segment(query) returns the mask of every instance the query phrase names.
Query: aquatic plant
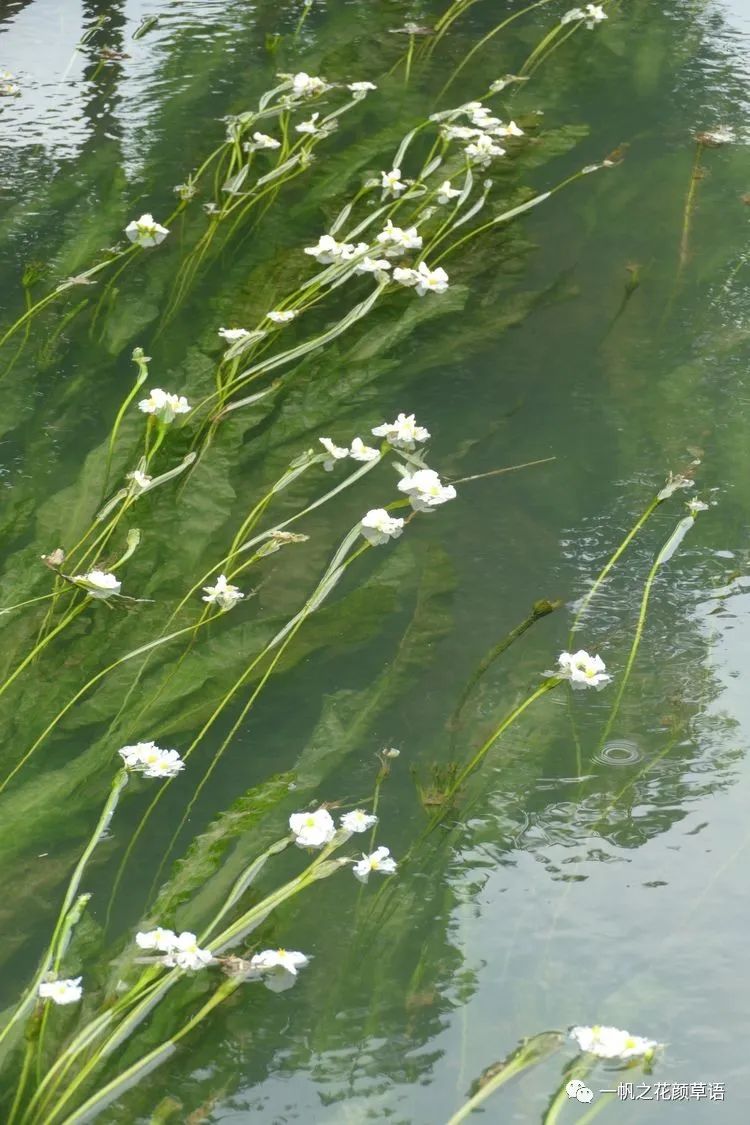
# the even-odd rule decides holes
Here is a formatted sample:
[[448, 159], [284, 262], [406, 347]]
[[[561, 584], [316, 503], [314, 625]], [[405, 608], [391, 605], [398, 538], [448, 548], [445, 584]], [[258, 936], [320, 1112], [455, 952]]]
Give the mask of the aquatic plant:
[[[36, 973], [0, 1033], [7, 1070], [13, 1077], [8, 1123], [74, 1122], [95, 1116], [157, 1066], [246, 981], [283, 992], [311, 962], [309, 953], [275, 948], [232, 952], [296, 895], [348, 866], [362, 884], [398, 874], [408, 859], [376, 842], [381, 788], [399, 751], [383, 750], [372, 794], [335, 819], [310, 782], [310, 806], [290, 814], [288, 834], [242, 857], [242, 869], [228, 891], [218, 857], [201, 838], [186, 846], [185, 859], [161, 882], [209, 780], [278, 672], [340, 636], [342, 622], [354, 640], [377, 627], [403, 594], [404, 574], [391, 559], [407, 545], [414, 520], [434, 524], [471, 479], [433, 468], [430, 431], [406, 410], [375, 426], [369, 409], [345, 428], [330, 406], [299, 417], [282, 440], [295, 451], [280, 467], [271, 458], [259, 493], [239, 498], [229, 482], [243, 441], [256, 435], [291, 390], [315, 394], [314, 362], [359, 366], [363, 354], [379, 374], [386, 324], [400, 345], [439, 313], [440, 303], [464, 298], [483, 268], [482, 245], [491, 264], [516, 220], [611, 161], [588, 165], [539, 191], [520, 182], [532, 138], [544, 152], [538, 123], [502, 100], [569, 36], [607, 18], [601, 5], [567, 12], [514, 76], [498, 79], [447, 111], [417, 103], [408, 131], [367, 139], [365, 158], [357, 157], [308, 245], [299, 244], [274, 292], [214, 318], [202, 366], [168, 371], [135, 347], [136, 378], [66, 502], [59, 548], [51, 542], [39, 572], [52, 588], [3, 608], [18, 623], [0, 695], [52, 657], [59, 638], [85, 622], [106, 638], [106, 664], [85, 654], [83, 669], [63, 670], [49, 706], [11, 747], [1, 787], [26, 822], [35, 762], [54, 763], [57, 737], [90, 724], [84, 749], [66, 757], [59, 799], [64, 806], [82, 777], [122, 759], [98, 822], [74, 870]], [[382, 83], [363, 80], [337, 82], [301, 71], [286, 74], [249, 109], [228, 116], [224, 139], [175, 190], [179, 201], [170, 215], [155, 207], [121, 228], [128, 239], [33, 302], [29, 277], [23, 311], [0, 342], [25, 334], [7, 373], [29, 345], [36, 320], [80, 286], [105, 281], [94, 306], [69, 306], [56, 328], [89, 309], [89, 336], [100, 343], [117, 326], [127, 274], [160, 279], [159, 327], [134, 337], [153, 346], [187, 302], [196, 279], [251, 233], [298, 176], [316, 180], [314, 153]], [[79, 888], [126, 788], [151, 800], [129, 837], [111, 892], [111, 907], [148, 822], [179, 790], [177, 823], [163, 853], [149, 857], [154, 883], [144, 915], [119, 946], [102, 933], [95, 956], [82, 943], [88, 898]], [[610, 678], [601, 659], [571, 645], [557, 667], [498, 723], [468, 760], [443, 774], [431, 827], [462, 802], [469, 781], [510, 726], [553, 687], [604, 687]], [[283, 550], [312, 540], [310, 555], [293, 583], [294, 605], [252, 619], [253, 571]], [[444, 627], [433, 603], [451, 585], [437, 560], [423, 566], [411, 633], [413, 649]], [[429, 44], [416, 48], [419, 31], [410, 26], [403, 66], [408, 83], [473, 0], [459, 0], [446, 12]], [[366, 716], [394, 697], [412, 659], [408, 645], [377, 678]], [[192, 861], [215, 908], [209, 918], [176, 918], [197, 880]], [[127, 526], [133, 515], [151, 529], [162, 519], [172, 532], [169, 557], [159, 561], [141, 528]], [[201, 501], [209, 560], [184, 532], [183, 510]], [[343, 532], [333, 548], [319, 536], [314, 513], [341, 506]], [[304, 869], [255, 895], [255, 881], [296, 856], [305, 852]], [[292, 781], [269, 779], [267, 799], [273, 809]], [[353, 834], [372, 833], [356, 855], [338, 855]], [[232, 838], [231, 817], [218, 815], [220, 839]], [[312, 4], [305, 3], [293, 36], [300, 36]], [[20, 611], [44, 601], [42, 620]], [[78, 1022], [63, 1024], [59, 1004]], [[507, 322], [534, 307], [530, 298]], [[231, 524], [228, 541], [213, 535]], [[501, 25], [541, 5], [531, 4]]]

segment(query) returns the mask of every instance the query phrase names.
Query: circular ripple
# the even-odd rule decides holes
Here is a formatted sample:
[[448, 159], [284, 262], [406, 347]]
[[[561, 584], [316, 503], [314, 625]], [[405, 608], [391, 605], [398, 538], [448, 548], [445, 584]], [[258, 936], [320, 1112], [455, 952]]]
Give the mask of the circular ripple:
[[594, 755], [594, 759], [603, 764], [617, 766], [627, 766], [640, 761], [643, 755], [636, 742], [629, 739], [615, 739], [606, 743], [599, 752]]

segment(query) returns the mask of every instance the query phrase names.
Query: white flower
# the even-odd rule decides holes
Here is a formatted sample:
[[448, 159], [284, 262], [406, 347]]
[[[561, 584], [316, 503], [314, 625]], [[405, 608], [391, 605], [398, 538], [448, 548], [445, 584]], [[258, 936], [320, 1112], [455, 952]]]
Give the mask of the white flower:
[[237, 586], [230, 584], [224, 574], [219, 574], [214, 585], [203, 587], [205, 597], [201, 599], [208, 604], [216, 604], [224, 611], [232, 609], [245, 596]]
[[143, 776], [147, 778], [174, 778], [184, 767], [184, 763], [177, 750], [166, 750], [161, 752], [155, 760], [147, 765], [143, 772]]
[[170, 424], [177, 415], [189, 412], [191, 408], [186, 397], [163, 391], [160, 387], [150, 391], [148, 398], [140, 401], [137, 406], [142, 412], [152, 415], [164, 424]]
[[631, 1035], [626, 1031], [611, 1027], [597, 1025], [592, 1027], [581, 1026], [573, 1027], [570, 1032], [570, 1037], [576, 1041], [581, 1050], [599, 1057], [611, 1059], [615, 1058], [624, 1060], [644, 1056], [653, 1052], [658, 1045], [656, 1041]]
[[153, 482], [153, 478], [149, 476], [141, 470], [135, 470], [127, 475], [127, 479], [131, 480], [131, 493], [136, 496], [141, 494], [149, 489]]
[[394, 281], [404, 286], [412, 287], [417, 285], [420, 275], [416, 270], [410, 268], [396, 267], [392, 275]]
[[449, 287], [449, 280], [448, 275], [442, 267], [438, 267], [433, 270], [429, 269], [425, 262], [420, 262], [417, 268], [417, 280], [416, 291], [419, 296], [423, 296], [428, 292], [433, 292], [437, 294], [443, 294]]
[[709, 506], [708, 504], [696, 498], [693, 498], [687, 502], [686, 506], [690, 514], [694, 517], [696, 516], [698, 512], [708, 510]]
[[386, 259], [373, 259], [367, 255], [355, 264], [354, 269], [356, 273], [368, 273], [381, 274], [391, 269], [391, 263]]
[[601, 5], [589, 3], [585, 6], [584, 14], [586, 21], [586, 27], [591, 30], [598, 23], [608, 18]]
[[364, 94], [369, 91], [377, 89], [375, 84], [368, 81], [360, 81], [347, 84], [347, 89], [358, 94]]
[[421, 444], [429, 439], [430, 433], [426, 428], [417, 424], [414, 414], [406, 415], [402, 411], [392, 423], [385, 423], [372, 429], [373, 436], [384, 437], [392, 446], [410, 451], [414, 449], [416, 444]]
[[309, 963], [309, 958], [300, 952], [279, 949], [277, 950], [265, 950], [253, 956], [250, 962], [251, 968], [263, 975], [263, 982], [268, 989], [275, 992], [282, 992], [293, 986], [296, 982], [298, 969], [305, 966]]
[[436, 199], [439, 204], [446, 204], [461, 194], [460, 189], [454, 189], [451, 185], [450, 180], [446, 180], [439, 186]]
[[340, 823], [342, 828], [346, 831], [353, 833], [361, 833], [366, 831], [377, 823], [379, 817], [367, 813], [360, 809], [356, 809], [345, 814], [341, 817]]
[[318, 128], [316, 123], [320, 115], [318, 112], [312, 114], [310, 119], [295, 126], [295, 130], [299, 133], [308, 134], [314, 134], [318, 132]]
[[176, 936], [174, 944], [164, 959], [164, 964], [170, 967], [176, 967], [186, 970], [198, 970], [210, 964], [213, 959], [213, 955], [209, 950], [200, 948], [197, 941], [196, 934], [185, 931]]
[[501, 137], [508, 137], [506, 136], [519, 137], [525, 135], [523, 130], [512, 120], [506, 125], [501, 125], [497, 128], [493, 130], [494, 135]]
[[86, 574], [73, 576], [73, 581], [83, 587], [91, 598], [105, 600], [120, 593], [121, 583], [115, 575], [98, 569], [94, 569]]
[[325, 234], [320, 237], [316, 246], [304, 248], [304, 253], [314, 257], [321, 264], [328, 264], [333, 262], [340, 258], [347, 244], [339, 244], [331, 235]]
[[310, 76], [304, 72], [299, 72], [293, 76], [292, 81], [294, 95], [305, 97], [313, 96], [326, 90], [329, 87], [323, 78]]
[[385, 509], [374, 509], [367, 512], [360, 522], [361, 535], [373, 546], [383, 545], [391, 539], [398, 538], [402, 533], [404, 525], [404, 519], [391, 517]]
[[142, 765], [143, 761], [143, 756], [156, 748], [156, 744], [152, 741], [125, 746], [118, 751], [123, 760], [125, 766], [129, 768], [136, 768]]
[[381, 186], [386, 194], [391, 194], [397, 198], [402, 192], [406, 190], [407, 184], [401, 181], [401, 169], [395, 168], [389, 172], [381, 171]]
[[269, 149], [268, 150], [280, 148], [281, 142], [268, 135], [261, 132], [255, 132], [252, 136], [252, 142], [245, 142], [244, 147], [246, 151]]
[[376, 241], [385, 247], [386, 254], [394, 255], [408, 249], [421, 249], [423, 242], [422, 237], [418, 234], [416, 226], [405, 229], [394, 226], [390, 219], [387, 219], [385, 229], [377, 235]]
[[41, 999], [48, 999], [59, 1005], [64, 1005], [80, 1001], [83, 991], [81, 984], [82, 977], [75, 978], [41, 982], [37, 993]]
[[552, 674], [569, 680], [573, 688], [580, 689], [587, 687], [592, 687], [600, 689], [610, 682], [612, 677], [606, 673], [606, 667], [599, 655], [591, 656], [583, 649], [573, 654], [566, 652], [561, 653], [558, 659], [559, 670]]
[[330, 472], [333, 468], [336, 460], [343, 459], [349, 456], [349, 449], [337, 446], [328, 436], [318, 439], [329, 455], [329, 458], [324, 461], [324, 469]]
[[476, 102], [472, 102], [467, 104], [464, 108], [468, 114], [473, 124], [480, 130], [488, 130], [502, 123], [499, 118], [494, 117], [489, 109], [480, 103]]
[[249, 330], [242, 328], [228, 328], [220, 327], [218, 331], [219, 336], [229, 343], [235, 343], [247, 339], [252, 335]]
[[368, 462], [376, 459], [380, 455], [377, 449], [365, 445], [361, 438], [355, 437], [351, 444], [349, 455], [352, 459], [363, 462]]
[[381, 846], [369, 855], [363, 853], [362, 859], [353, 865], [353, 872], [355, 877], [365, 884], [368, 880], [370, 873], [374, 871], [383, 874], [391, 874], [395, 872], [397, 867], [396, 861], [391, 857], [388, 848]]
[[711, 130], [702, 132], [697, 135], [697, 140], [704, 144], [711, 146], [718, 146], [734, 142], [736, 138], [734, 131], [727, 126], [720, 125]]
[[430, 511], [436, 507], [456, 497], [455, 487], [451, 485], [444, 485], [436, 471], [429, 469], [422, 469], [412, 473], [408, 471], [398, 483], [398, 489], [408, 495], [413, 509], [417, 511]]
[[184, 763], [177, 750], [163, 750], [153, 742], [144, 742], [121, 748], [119, 752], [127, 768], [141, 772], [146, 778], [170, 778], [176, 776], [184, 767]]
[[173, 930], [157, 927], [151, 931], [141, 932], [137, 932], [135, 940], [139, 948], [149, 951], [156, 951], [165, 953], [169, 953], [176, 947], [177, 941], [177, 937]]
[[281, 968], [290, 973], [296, 975], [298, 968], [306, 966], [309, 962], [309, 958], [300, 952], [290, 951], [283, 949], [272, 950], [268, 949], [254, 955], [251, 960], [251, 964], [254, 969], [261, 971], [277, 968]]
[[690, 478], [684, 476], [680, 474], [674, 475], [670, 471], [667, 479], [663, 487], [657, 494], [657, 499], [662, 500], [667, 499], [679, 489], [689, 489], [694, 487], [694, 481]]
[[441, 130], [446, 139], [452, 139], [471, 140], [482, 135], [481, 130], [465, 126], [449, 125], [443, 125]]
[[341, 260], [348, 261], [362, 255], [366, 254], [369, 249], [368, 243], [360, 242], [356, 244], [342, 243], [339, 247], [339, 256]]
[[290, 322], [297, 316], [297, 312], [294, 310], [288, 309], [290, 310], [273, 310], [266, 315], [267, 319], [279, 324]]
[[165, 239], [169, 231], [154, 220], [152, 214], [146, 213], [137, 220], [133, 220], [126, 226], [125, 231], [130, 241], [144, 247], [149, 247], [157, 245]]
[[570, 22], [585, 19], [587, 29], [593, 29], [596, 24], [608, 18], [602, 6], [591, 3], [588, 3], [583, 10], [579, 8], [572, 9], [565, 13], [561, 19], [561, 24], [564, 25]]
[[491, 161], [492, 157], [505, 155], [506, 150], [499, 146], [494, 144], [491, 137], [485, 134], [476, 138], [473, 142], [466, 146], [465, 151], [466, 155], [470, 157], [473, 162], [481, 167], [486, 167]]
[[335, 827], [333, 819], [327, 809], [322, 808], [314, 811], [291, 814], [289, 821], [289, 827], [295, 838], [295, 843], [301, 847], [321, 847], [330, 842], [335, 834]]

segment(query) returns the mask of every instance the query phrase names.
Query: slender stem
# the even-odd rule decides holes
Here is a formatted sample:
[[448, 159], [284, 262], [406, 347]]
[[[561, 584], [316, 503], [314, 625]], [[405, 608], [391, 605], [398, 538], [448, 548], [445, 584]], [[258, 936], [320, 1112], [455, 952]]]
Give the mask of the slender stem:
[[678, 278], [686, 265], [689, 254], [689, 244], [691, 224], [697, 186], [700, 180], [700, 162], [703, 150], [703, 142], [698, 138], [696, 145], [690, 180], [683, 213], [683, 219], [678, 266]]
[[555, 1125], [563, 1108], [570, 1100], [566, 1091], [567, 1084], [574, 1078], [584, 1079], [591, 1072], [594, 1064], [590, 1056], [581, 1055], [570, 1067], [566, 1068], [563, 1079], [554, 1096], [544, 1116], [542, 1125]]
[[644, 586], [636, 628], [625, 669], [620, 679], [616, 698], [600, 740], [600, 745], [605, 743], [614, 724], [634, 665], [643, 635], [651, 592], [654, 581], [661, 566], [670, 559], [689, 529], [694, 525], [694, 515], [688, 515], [680, 521], [658, 553], [650, 569]]
[[518, 1049], [508, 1058], [498, 1065], [489, 1068], [483, 1074], [477, 1091], [449, 1120], [448, 1125], [459, 1125], [486, 1101], [494, 1093], [507, 1082], [529, 1068], [545, 1060], [562, 1046], [562, 1037], [559, 1032], [543, 1032], [524, 1041]]
[[28, 1012], [35, 1002], [39, 984], [53, 964], [57, 965], [64, 945], [63, 939], [71, 920], [70, 915], [74, 907], [83, 874], [90, 858], [106, 831], [119, 800], [120, 795], [128, 780], [126, 770], [120, 770], [114, 779], [108, 799], [104, 806], [90, 839], [73, 872], [63, 899], [56, 924], [48, 947], [42, 958], [40, 966], [29, 988], [10, 1018], [0, 1032], [1, 1044], [16, 1023]]
[[517, 11], [490, 30], [467, 54], [453, 72], [438, 94], [439, 101], [454, 82], [458, 76], [469, 63], [476, 53], [482, 49], [492, 38], [514, 21], [529, 12], [550, 2], [550, 0], [535, 0], [535, 2]]
[[568, 647], [572, 649], [574, 641], [574, 635], [583, 616], [592, 600], [609, 574], [629, 545], [662, 501], [656, 495], [630, 530], [596, 577], [586, 595], [582, 598], [572, 622], [568, 638]]
[[505, 717], [499, 725], [480, 747], [468, 763], [461, 771], [445, 794], [443, 802], [443, 809], [436, 816], [435, 821], [442, 818], [444, 809], [449, 806], [453, 797], [468, 777], [481, 763], [488, 752], [501, 735], [539, 698], [556, 687], [562, 682], [558, 677], [551, 677], [546, 680]]
[[514, 628], [496, 645], [482, 659], [466, 685], [453, 712], [449, 725], [454, 731], [458, 726], [461, 714], [470, 696], [479, 680], [497, 659], [518, 639], [539, 620], [560, 608], [562, 604], [560, 600], [554, 601], [542, 599], [534, 603], [530, 614]]

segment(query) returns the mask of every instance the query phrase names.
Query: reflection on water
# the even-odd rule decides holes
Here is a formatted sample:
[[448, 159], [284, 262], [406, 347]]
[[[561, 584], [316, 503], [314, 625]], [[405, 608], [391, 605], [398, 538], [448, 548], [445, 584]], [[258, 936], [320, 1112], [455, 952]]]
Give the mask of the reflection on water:
[[[266, 692], [193, 812], [191, 834], [272, 773], [296, 769], [295, 787], [237, 844], [237, 853], [273, 838], [299, 799], [353, 800], [371, 791], [381, 748], [401, 749], [382, 793], [382, 830], [403, 868], [397, 884], [373, 889], [328, 882], [252, 935], [253, 948], [286, 942], [313, 955], [304, 979], [287, 995], [245, 990], [159, 1072], [121, 1100], [104, 1120], [143, 1120], [170, 1097], [173, 1120], [349, 1123], [382, 1118], [425, 1125], [448, 1120], [476, 1077], [530, 1034], [580, 1023], [611, 1023], [668, 1043], [659, 1079], [727, 1083], [723, 1120], [738, 1125], [748, 1120], [746, 929], [743, 874], [748, 845], [748, 505], [747, 160], [747, 14], [742, 5], [634, 2], [613, 12], [607, 28], [556, 53], [510, 104], [553, 128], [582, 126], [559, 140], [559, 156], [535, 172], [541, 187], [625, 144], [624, 163], [514, 226], [490, 263], [493, 285], [448, 315], [378, 353], [393, 324], [381, 321], [330, 365], [310, 363], [303, 384], [213, 453], [216, 460], [183, 499], [194, 535], [167, 509], [145, 519], [140, 595], [159, 598], [208, 560], [239, 502], [260, 492], [318, 434], [357, 432], [403, 408], [427, 421], [453, 478], [554, 456], [549, 464], [475, 482], [373, 574], [363, 598], [351, 590]], [[296, 54], [269, 55], [265, 35], [294, 26], [300, 8], [210, 2], [34, 3], [12, 6], [0, 26], [0, 62], [17, 76], [23, 94], [0, 104], [8, 209], [0, 224], [3, 320], [16, 314], [19, 272], [32, 258], [51, 262], [55, 276], [81, 268], [118, 235], [134, 207], [167, 213], [177, 184], [221, 133], [218, 120], [270, 85], [274, 71], [304, 65], [340, 80], [378, 75], [398, 57], [390, 27], [433, 20], [438, 5], [331, 3], [314, 11]], [[348, 173], [343, 155], [330, 155], [301, 194], [203, 277], [174, 324], [156, 331], [168, 278], [142, 273], [123, 294], [101, 337], [75, 322], [31, 345], [3, 384], [4, 604], [37, 592], [35, 559], [55, 546], [81, 483], [84, 460], [131, 380], [131, 348], [146, 345], [165, 385], [206, 378], [218, 324], [240, 323], [280, 291], [290, 261], [329, 221]], [[695, 494], [712, 503], [654, 581], [641, 645], [615, 726], [604, 739], [613, 694], [551, 692], [497, 743], [454, 807], [415, 849], [427, 819], [410, 771], [437, 782], [468, 757], [567, 645], [574, 608], [663, 481], [697, 460]], [[3, 995], [9, 1003], [37, 957], [53, 908], [109, 775], [96, 748], [128, 685], [124, 679], [78, 710], [6, 805]], [[309, 551], [272, 563], [242, 629], [209, 642], [204, 662], [176, 679], [177, 708], [161, 702], [150, 721], [180, 746], [193, 735], [193, 712], [270, 624], [286, 619], [342, 529], [326, 511], [311, 518]], [[616, 685], [623, 674], [649, 568], [685, 511], [679, 494], [650, 518], [586, 611], [574, 642], [604, 655]], [[108, 924], [112, 943], [134, 926], [184, 801], [179, 789], [139, 842]], [[487, 1111], [498, 1122], [541, 1122], [569, 1054], [554, 1057], [499, 1093]], [[484, 53], [454, 92], [457, 101], [517, 65], [550, 24], [544, 9]], [[112, 616], [103, 635], [89, 622], [49, 667], [57, 691], [98, 667], [85, 642], [125, 646], [130, 621]], [[104, 927], [112, 881], [142, 808], [135, 797], [123, 810], [92, 879], [92, 928]], [[492, 4], [473, 6], [414, 96], [432, 104], [447, 67], [498, 18]], [[685, 269], [678, 267], [697, 128], [732, 126], [740, 141], [703, 152]], [[28, 744], [39, 704], [18, 690], [8, 710], [5, 753]], [[374, 138], [410, 112], [402, 93], [388, 88], [358, 127]], [[497, 659], [485, 660], [542, 596], [563, 602]], [[663, 1121], [674, 1108], [644, 1102], [637, 1121]], [[612, 1102], [601, 1117], [630, 1123], [633, 1107]], [[139, 40], [131, 37], [146, 14], [159, 24]], [[49, 819], [27, 815], [46, 791]], [[103, 14], [102, 32], [76, 47]], [[635, 265], [640, 283], [622, 302]]]

